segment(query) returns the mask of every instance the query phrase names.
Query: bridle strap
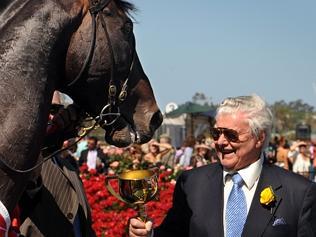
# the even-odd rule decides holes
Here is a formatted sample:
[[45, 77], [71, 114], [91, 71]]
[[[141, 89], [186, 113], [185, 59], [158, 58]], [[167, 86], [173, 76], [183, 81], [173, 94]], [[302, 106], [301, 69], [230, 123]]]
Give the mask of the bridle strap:
[[67, 84], [67, 87], [71, 87], [81, 79], [83, 74], [87, 70], [90, 63], [92, 59], [95, 47], [96, 37], [96, 18], [97, 14], [101, 11], [109, 4], [111, 0], [95, 1], [97, 0], [90, 0], [90, 6], [89, 10], [92, 20], [91, 27], [92, 25], [91, 36], [91, 40], [88, 53], [82, 66], [78, 74], [74, 80]]
[[9, 174], [13, 175], [20, 174], [26, 174], [33, 171], [38, 168], [44, 163], [48, 160], [54, 157], [60, 153], [67, 150], [71, 147], [72, 147], [78, 143], [88, 134], [97, 126], [97, 123], [94, 123], [90, 128], [86, 130], [84, 134], [80, 135], [79, 139], [74, 142], [66, 147], [60, 149], [45, 157], [38, 163], [32, 167], [28, 169], [23, 170], [12, 168], [9, 164], [4, 161], [4, 157], [0, 152], [0, 168], [5, 171]]
[[90, 1], [90, 6], [89, 10], [92, 15], [97, 14], [105, 8], [111, 1], [112, 0], [90, 0], [89, 3]]
[[[79, 73], [73, 81], [68, 84], [68, 88], [69, 87], [73, 86], [80, 81], [83, 75], [88, 69], [92, 59], [96, 41], [96, 23], [97, 19], [100, 19], [107, 41], [107, 44], [109, 52], [111, 68], [110, 69], [110, 78], [109, 85], [107, 91], [108, 94], [107, 103], [101, 110], [99, 115], [93, 118], [100, 126], [104, 128], [113, 125], [120, 116], [119, 105], [124, 102], [127, 97], [128, 84], [129, 80], [129, 75], [133, 69], [135, 58], [135, 38], [133, 38], [132, 55], [130, 66], [124, 81], [118, 80], [115, 79], [116, 69], [115, 65], [116, 65], [114, 53], [113, 48], [107, 26], [104, 16], [101, 11], [109, 4], [111, 0], [91, 0], [91, 6], [89, 10], [92, 19], [92, 23], [91, 42], [87, 56], [83, 65]], [[105, 120], [106, 117], [109, 120]]]
[[89, 50], [82, 67], [81, 68], [78, 74], [74, 80], [67, 84], [67, 87], [71, 87], [72, 86], [79, 81], [82, 77], [82, 76], [87, 69], [92, 59], [94, 50], [95, 49], [96, 33], [96, 21], [95, 16], [91, 15], [92, 19], [92, 23], [91, 40]]
[[107, 39], [108, 48], [110, 52], [111, 66], [111, 72], [109, 85], [108, 98], [108, 104], [115, 106], [116, 97], [118, 85], [116, 84], [115, 83], [114, 77], [115, 73], [115, 61], [113, 49], [112, 44], [110, 38], [105, 20], [103, 14], [100, 14], [99, 17], [101, 21], [102, 26]]
[[[120, 103], [124, 102], [127, 96], [127, 92], [128, 86], [129, 76], [133, 68], [134, 63], [135, 59], [135, 38], [133, 38], [133, 48], [132, 57], [129, 70], [122, 84], [121, 90], [118, 93], [118, 88], [120, 88], [120, 80], [115, 80], [116, 69], [115, 65], [116, 65], [113, 49], [110, 37], [108, 31], [106, 22], [103, 14], [98, 14], [113, 0], [90, 0], [90, 6], [89, 11], [91, 15], [92, 21], [91, 41], [88, 53], [86, 58], [78, 74], [73, 81], [71, 81], [66, 87], [71, 87], [80, 81], [83, 75], [88, 69], [92, 59], [96, 41], [96, 20], [98, 16], [101, 22], [105, 35], [107, 39], [107, 43], [110, 55], [111, 65], [110, 80], [108, 90], [108, 99], [106, 104], [101, 111], [105, 111], [106, 106], [109, 113], [112, 113], [112, 107], [117, 107]], [[99, 119], [101, 116], [102, 112], [100, 112]]]

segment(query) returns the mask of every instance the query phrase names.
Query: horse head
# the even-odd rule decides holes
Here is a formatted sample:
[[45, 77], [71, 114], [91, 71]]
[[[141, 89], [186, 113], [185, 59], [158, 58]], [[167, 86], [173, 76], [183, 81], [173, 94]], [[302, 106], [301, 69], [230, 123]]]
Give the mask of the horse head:
[[[74, 102], [78, 104], [83, 108], [93, 117], [97, 118], [102, 126], [105, 130], [105, 140], [109, 143], [118, 146], [126, 146], [134, 142], [141, 143], [148, 142], [157, 128], [161, 124], [162, 118], [161, 114], [157, 106], [149, 80], [144, 72], [136, 51], [135, 37], [133, 31], [133, 23], [129, 16], [128, 11], [133, 10], [133, 5], [129, 3], [119, 0], [100, 0], [89, 3], [83, 10], [84, 16], [79, 26], [71, 38], [66, 57], [65, 80], [67, 85], [61, 89], [73, 98]], [[84, 62], [88, 62], [85, 66]]]
[[134, 35], [132, 29], [133, 25], [128, 15], [128, 10], [133, 9], [132, 5], [121, 0], [64, 0], [44, 1], [6, 0], [0, 2], [0, 109], [0, 177], [0, 200], [8, 209], [12, 211], [32, 175], [31, 170], [39, 163], [39, 155], [46, 129], [50, 104], [54, 90], [59, 90], [66, 93], [105, 129], [105, 138], [109, 143], [119, 146], [126, 146], [134, 141], [141, 143], [148, 141], [162, 121], [149, 81], [143, 70], [136, 51]]

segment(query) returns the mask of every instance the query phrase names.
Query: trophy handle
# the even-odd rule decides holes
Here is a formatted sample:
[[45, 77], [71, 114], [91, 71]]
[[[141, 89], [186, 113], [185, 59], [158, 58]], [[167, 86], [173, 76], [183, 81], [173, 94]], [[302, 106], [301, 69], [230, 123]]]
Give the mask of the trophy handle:
[[158, 186], [159, 172], [159, 168], [157, 167], [155, 167], [149, 170], [152, 170], [154, 173], [153, 177], [154, 176], [155, 176], [154, 179], [156, 179], [155, 185], [156, 184], [154, 188], [154, 191], [149, 199], [149, 201], [152, 200], [154, 200], [158, 191]]
[[122, 199], [120, 195], [116, 192], [115, 191], [112, 187], [112, 185], [108, 182], [112, 179], [118, 179], [118, 176], [107, 176], [106, 179], [106, 186], [109, 192], [114, 196], [121, 201], [125, 203], [127, 203], [126, 201]]

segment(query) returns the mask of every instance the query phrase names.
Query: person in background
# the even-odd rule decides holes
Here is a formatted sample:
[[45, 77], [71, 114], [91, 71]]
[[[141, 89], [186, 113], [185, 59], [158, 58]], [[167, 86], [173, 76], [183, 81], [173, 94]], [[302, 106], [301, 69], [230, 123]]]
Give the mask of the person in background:
[[316, 182], [316, 173], [315, 175], [316, 171], [316, 158], [314, 158], [313, 161], [313, 166], [312, 164], [313, 168], [313, 172], [314, 182]]
[[84, 163], [86, 163], [88, 167], [88, 170], [94, 169], [98, 171], [100, 173], [106, 172], [108, 167], [107, 160], [105, 155], [101, 149], [97, 147], [98, 142], [98, 138], [92, 136], [88, 138], [87, 143], [88, 149], [82, 151], [79, 160], [79, 166], [80, 166]]
[[172, 149], [173, 149], [171, 145], [167, 143], [158, 143], [156, 140], [152, 139], [148, 144], [148, 153], [144, 155], [143, 159], [146, 163], [147, 162], [152, 166], [163, 164], [162, 159], [162, 157], [172, 151]]
[[132, 218], [129, 223], [129, 237], [143, 237], [147, 236], [160, 237], [254, 237], [316, 237], [316, 184], [299, 175], [276, 166], [264, 163], [263, 152], [268, 143], [272, 128], [273, 117], [268, 105], [262, 98], [256, 95], [226, 98], [220, 105], [217, 110], [215, 126], [211, 128], [211, 133], [220, 162], [182, 172], [177, 180], [173, 200], [173, 205], [169, 210], [167, 215], [160, 226], [152, 230], [152, 222], [148, 221], [145, 223], [136, 218]]
[[193, 154], [194, 147], [196, 143], [195, 138], [192, 136], [188, 136], [185, 140], [183, 145], [184, 149], [184, 151], [179, 161], [179, 165], [183, 167], [187, 167], [190, 166], [191, 158]]
[[[82, 151], [87, 149], [88, 148], [87, 143], [87, 139], [85, 136], [84, 138], [80, 140], [77, 144], [77, 149], [75, 155], [75, 157], [78, 157], [78, 160], [81, 155], [81, 153]], [[80, 137], [76, 138], [79, 139], [79, 138]]]
[[196, 144], [205, 144], [206, 142], [206, 136], [204, 134], [200, 134], [196, 137], [195, 141], [196, 139]]
[[78, 160], [75, 156], [77, 148], [76, 140], [75, 138], [71, 138], [65, 141], [64, 142], [62, 147], [63, 149], [69, 147], [67, 150], [63, 151], [60, 155], [61, 158], [67, 160], [72, 166], [76, 171], [79, 176], [79, 171]]
[[209, 163], [210, 162], [208, 159], [208, 154], [211, 150], [212, 148], [209, 146], [205, 144], [197, 144], [195, 147], [196, 153], [191, 159], [190, 167], [191, 166], [194, 168], [203, 166]]
[[183, 146], [179, 147], [176, 148], [175, 157], [175, 166], [178, 166], [179, 164], [180, 159], [181, 157], [184, 153], [184, 151], [185, 147]]
[[155, 166], [160, 160], [161, 156], [159, 155], [160, 153], [159, 145], [157, 141], [153, 139], [152, 140], [148, 142], [148, 153], [144, 155], [143, 159], [144, 161], [149, 163], [151, 166]]
[[299, 154], [299, 150], [298, 145], [300, 142], [301, 141], [293, 141], [290, 147], [288, 154], [288, 158], [289, 170], [293, 171], [293, 164], [294, 164], [298, 154]]
[[269, 141], [269, 143], [266, 149], [265, 150], [264, 155], [265, 153], [265, 158], [268, 163], [273, 164], [276, 162], [276, 156], [277, 148], [275, 144], [273, 142]]
[[310, 173], [310, 179], [315, 181], [316, 175], [315, 177], [316, 167], [316, 150], [315, 141], [313, 140], [312, 139], [309, 150], [311, 162]]
[[288, 154], [289, 150], [286, 145], [286, 139], [284, 137], [280, 137], [279, 142], [277, 149], [276, 158], [276, 165], [287, 170], [289, 170], [288, 158]]
[[311, 163], [310, 158], [308, 153], [307, 144], [304, 142], [300, 142], [297, 144], [298, 150], [298, 154], [295, 161], [293, 165], [293, 172], [297, 173], [304, 176], [304, 177], [309, 178], [309, 174]]
[[142, 161], [143, 156], [143, 152], [141, 146], [138, 144], [133, 144], [129, 146], [124, 154], [124, 156], [132, 161], [132, 169], [139, 169]]
[[165, 134], [161, 134], [159, 138], [159, 147], [161, 152], [161, 156], [160, 161], [164, 166], [173, 168], [175, 164], [175, 149], [171, 144], [171, 138], [169, 135]]

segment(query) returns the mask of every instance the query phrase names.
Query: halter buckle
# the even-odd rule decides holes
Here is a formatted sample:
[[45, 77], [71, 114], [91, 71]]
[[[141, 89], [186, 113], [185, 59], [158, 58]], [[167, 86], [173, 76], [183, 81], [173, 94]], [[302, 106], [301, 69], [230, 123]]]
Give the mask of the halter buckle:
[[122, 102], [126, 99], [127, 95], [127, 92], [128, 91], [124, 90], [120, 92], [118, 99]]
[[114, 85], [110, 85], [109, 90], [109, 96], [111, 97], [115, 97], [117, 90], [116, 86]]
[[121, 115], [119, 107], [114, 107], [116, 111], [113, 111], [111, 104], [106, 104], [108, 105], [104, 106], [100, 113], [100, 114], [97, 118], [96, 116], [97, 123], [101, 126], [99, 127], [105, 128], [105, 127], [113, 125], [119, 118]]

